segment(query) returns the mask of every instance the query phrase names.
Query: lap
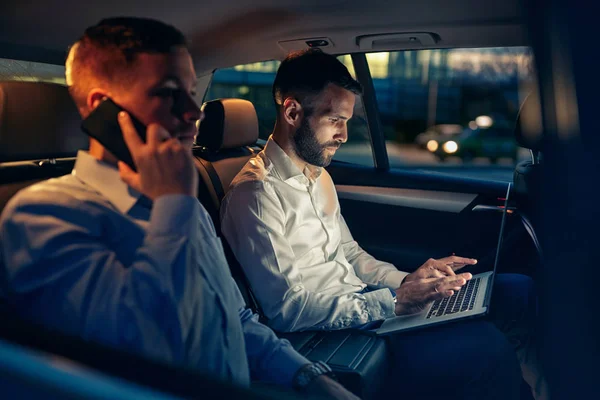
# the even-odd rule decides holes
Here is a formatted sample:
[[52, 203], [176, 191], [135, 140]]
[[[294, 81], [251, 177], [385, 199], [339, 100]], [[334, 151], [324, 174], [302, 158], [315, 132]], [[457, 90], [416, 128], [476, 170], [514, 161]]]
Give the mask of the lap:
[[449, 380], [461, 378], [467, 370], [478, 368], [474, 363], [478, 361], [489, 362], [496, 362], [499, 354], [501, 359], [512, 359], [501, 355], [502, 351], [512, 352], [509, 344], [504, 336], [492, 323], [482, 320], [473, 320], [454, 323], [394, 335], [390, 336], [390, 344], [399, 370], [404, 371], [409, 375], [417, 375], [427, 372], [431, 373], [437, 367], [443, 368], [439, 373]]
[[514, 274], [497, 274], [495, 281], [489, 317], [475, 320], [464, 321], [393, 335], [389, 337], [395, 363], [394, 374], [404, 389], [400, 392], [408, 398], [428, 398], [442, 395], [446, 398], [476, 398], [480, 396], [499, 398], [511, 398], [513, 394], [518, 393], [521, 380], [519, 367], [513, 347], [506, 336], [501, 330], [503, 325], [509, 325], [516, 320], [529, 320], [535, 312], [535, 293], [532, 280], [526, 276]]
[[516, 320], [533, 317], [529, 314], [534, 313], [536, 304], [532, 280], [527, 276], [515, 274], [498, 274], [495, 279], [490, 308], [490, 314], [488, 318], [454, 322], [438, 326], [390, 336], [390, 342], [393, 348], [399, 355], [416, 354], [420, 356], [416, 363], [426, 363], [428, 358], [433, 358], [441, 356], [448, 361], [455, 361], [468, 355], [474, 357], [471, 352], [477, 351], [483, 354], [496, 352], [500, 348], [505, 348], [509, 345], [503, 333], [499, 330], [497, 320]]
[[389, 338], [395, 364], [391, 389], [402, 395], [403, 399], [425, 399], [442, 398], [446, 400], [457, 399], [498, 399], [515, 398], [518, 394], [521, 380], [519, 366], [514, 352], [504, 336], [493, 324], [484, 320], [475, 320], [455, 323], [394, 335]]
[[497, 274], [495, 278], [490, 307], [490, 312], [489, 319], [500, 329], [505, 331], [507, 325], [518, 321], [528, 323], [533, 323], [537, 315], [537, 299], [533, 280], [528, 276], [517, 274]]

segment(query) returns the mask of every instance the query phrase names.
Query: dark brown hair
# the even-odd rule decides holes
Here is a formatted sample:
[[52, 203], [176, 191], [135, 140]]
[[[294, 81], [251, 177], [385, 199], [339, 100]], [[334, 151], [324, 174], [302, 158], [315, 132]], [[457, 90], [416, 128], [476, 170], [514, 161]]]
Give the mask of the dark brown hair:
[[350, 74], [348, 70], [335, 56], [325, 53], [319, 49], [308, 49], [289, 54], [282, 62], [277, 72], [273, 85], [273, 98], [277, 107], [281, 106], [285, 98], [291, 96], [305, 106], [310, 108], [311, 99], [318, 94], [329, 84], [333, 84], [357, 94], [362, 94], [362, 86]]

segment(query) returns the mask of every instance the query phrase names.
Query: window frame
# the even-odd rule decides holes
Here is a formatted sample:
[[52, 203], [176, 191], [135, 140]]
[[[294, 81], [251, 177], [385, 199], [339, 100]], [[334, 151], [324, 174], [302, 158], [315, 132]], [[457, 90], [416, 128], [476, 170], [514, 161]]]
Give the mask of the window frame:
[[[368, 166], [364, 164], [347, 162], [333, 158], [332, 163], [338, 163], [341, 165], [351, 164], [357, 166], [373, 169], [381, 172], [401, 169], [402, 170], [409, 170], [417, 173], [422, 170], [422, 166], [408, 166], [400, 168], [391, 166], [378, 103], [373, 79], [366, 55], [373, 52], [357, 52], [342, 54], [332, 53], [334, 57], [346, 56], [350, 56], [354, 70], [356, 78], [361, 84], [363, 88], [363, 93], [361, 97], [364, 109], [367, 124], [368, 138], [371, 149], [373, 160], [373, 164]], [[206, 96], [213, 82], [214, 75], [217, 70], [236, 67], [234, 66], [228, 67], [224, 67], [212, 70], [210, 82], [207, 85], [203, 98], [203, 102], [206, 102]], [[415, 50], [413, 49], [391, 49], [386, 52], [404, 51]], [[427, 171], [444, 175], [448, 172], [432, 170]], [[432, 49], [422, 49], [425, 50], [434, 50]]]
[[[374, 52], [370, 52], [350, 53], [354, 67], [357, 80], [363, 85], [363, 103], [367, 120], [370, 140], [374, 158], [375, 169], [379, 171], [408, 171], [419, 174], [425, 171], [422, 166], [417, 165], [413, 166], [409, 165], [401, 167], [392, 167], [390, 163], [380, 114], [375, 89], [371, 72], [367, 58], [367, 54]], [[440, 176], [448, 176], [448, 171], [441, 171], [434, 169], [426, 169], [427, 173], [433, 173]], [[385, 51], [389, 53], [407, 51], [413, 51], [417, 49], [391, 49]], [[458, 178], [471, 178], [467, 175], [457, 174], [451, 173]], [[419, 49], [420, 50], [436, 50], [435, 48]], [[473, 178], [479, 180], [491, 180], [484, 178]], [[346, 54], [334, 54], [338, 57]], [[497, 47], [514, 47], [512, 46], [494, 46]]]
[[366, 53], [352, 53], [351, 57], [357, 79], [361, 84], [363, 88], [362, 101], [367, 122], [367, 127], [371, 144], [371, 149], [373, 154], [374, 168], [381, 171], [388, 171], [390, 168], [389, 159], [385, 142], [375, 90], [371, 74], [366, 57]]

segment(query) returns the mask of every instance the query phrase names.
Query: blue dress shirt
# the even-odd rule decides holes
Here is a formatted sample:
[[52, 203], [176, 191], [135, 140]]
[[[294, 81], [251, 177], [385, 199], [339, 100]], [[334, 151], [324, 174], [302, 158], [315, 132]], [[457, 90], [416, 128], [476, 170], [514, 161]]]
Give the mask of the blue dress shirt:
[[241, 385], [248, 385], [251, 377], [258, 380], [289, 386], [296, 371], [309, 361], [294, 350], [288, 341], [279, 339], [248, 310], [227, 266], [221, 242], [206, 211], [194, 197], [182, 195], [162, 196], [153, 203], [129, 187], [121, 180], [117, 169], [94, 158], [85, 152], [79, 152], [73, 174], [39, 183], [23, 190], [10, 200], [0, 219], [0, 294], [24, 316], [57, 329], [171, 363], [189, 366], [216, 377]]

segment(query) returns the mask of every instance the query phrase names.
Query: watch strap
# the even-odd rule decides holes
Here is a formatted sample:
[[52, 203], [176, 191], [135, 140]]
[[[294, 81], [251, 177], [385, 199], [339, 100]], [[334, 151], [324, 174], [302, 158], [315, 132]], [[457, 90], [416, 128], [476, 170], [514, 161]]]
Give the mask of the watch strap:
[[318, 377], [322, 375], [326, 375], [334, 378], [332, 369], [323, 361], [318, 361], [311, 364], [308, 364], [300, 368], [294, 377], [293, 382], [293, 387], [295, 390], [302, 391], [306, 389], [306, 387]]

